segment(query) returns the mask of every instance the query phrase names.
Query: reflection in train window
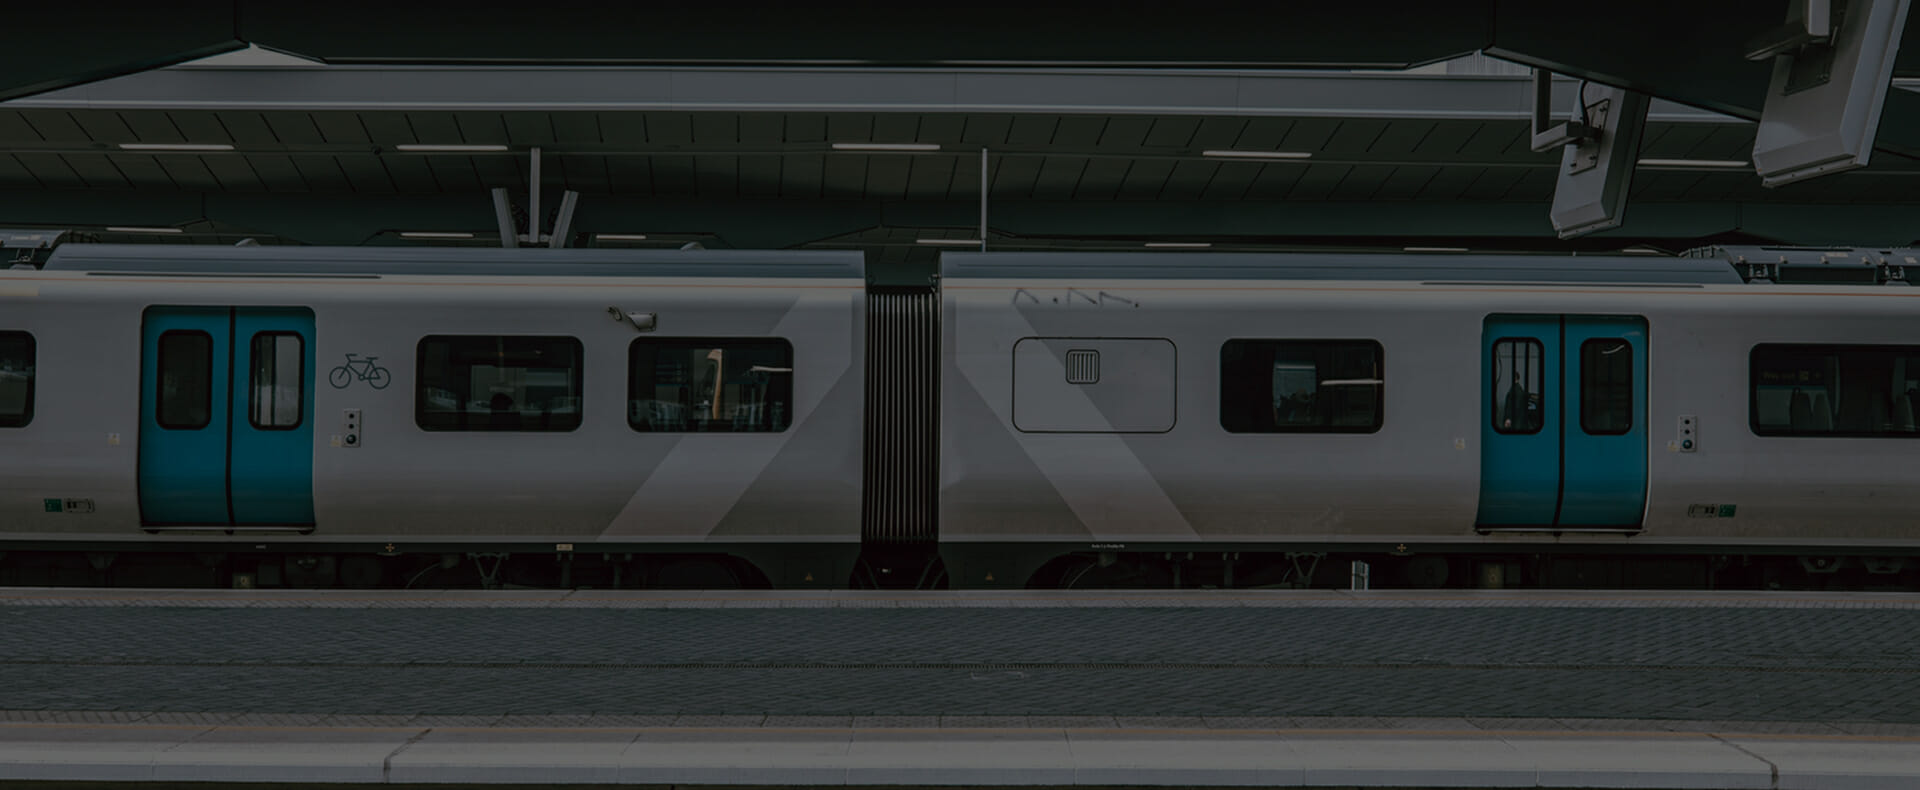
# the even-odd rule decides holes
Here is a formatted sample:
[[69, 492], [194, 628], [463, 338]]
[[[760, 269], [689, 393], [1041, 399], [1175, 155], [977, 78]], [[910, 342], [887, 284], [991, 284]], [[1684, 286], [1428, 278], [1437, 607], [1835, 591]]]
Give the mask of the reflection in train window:
[[1221, 426], [1234, 433], [1372, 433], [1383, 425], [1383, 352], [1380, 343], [1370, 340], [1230, 340], [1221, 347]]
[[1632, 426], [1632, 391], [1633, 351], [1627, 340], [1614, 338], [1586, 340], [1581, 347], [1581, 369], [1580, 416], [1582, 430], [1590, 435], [1620, 435], [1628, 433]]
[[172, 330], [163, 333], [158, 341], [156, 419], [161, 429], [196, 430], [206, 427], [211, 421], [212, 389], [212, 338], [207, 332], [194, 330]]
[[33, 414], [33, 404], [35, 361], [35, 343], [32, 336], [24, 332], [0, 332], [0, 427], [23, 427], [31, 421]]
[[1536, 434], [1545, 425], [1545, 395], [1543, 377], [1543, 347], [1540, 341], [1526, 338], [1518, 339], [1507, 338], [1495, 341], [1492, 350], [1493, 426], [1496, 432], [1504, 434]]
[[510, 336], [427, 336], [418, 345], [416, 423], [428, 431], [572, 431], [582, 423], [582, 344], [573, 337]]
[[1917, 437], [1915, 414], [1920, 408], [1920, 346], [1817, 345], [1768, 344], [1755, 346], [1750, 355], [1750, 427], [1755, 434], [1767, 436]]
[[778, 432], [787, 429], [792, 419], [793, 390], [792, 345], [784, 339], [645, 338], [635, 340], [630, 347], [630, 367], [628, 421], [633, 430], [647, 432]]
[[259, 332], [252, 337], [251, 345], [249, 421], [254, 428], [266, 430], [292, 430], [302, 423], [304, 363], [304, 343], [300, 334], [288, 332]]

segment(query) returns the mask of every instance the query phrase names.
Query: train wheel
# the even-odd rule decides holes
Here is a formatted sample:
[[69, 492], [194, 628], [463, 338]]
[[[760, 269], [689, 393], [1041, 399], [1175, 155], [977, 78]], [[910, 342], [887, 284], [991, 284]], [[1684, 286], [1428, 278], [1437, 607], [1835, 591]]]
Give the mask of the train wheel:
[[1128, 561], [1117, 561], [1103, 567], [1095, 560], [1088, 558], [1067, 568], [1061, 575], [1059, 586], [1064, 589], [1154, 589], [1170, 587], [1170, 578], [1156, 567], [1147, 566]]
[[1409, 586], [1418, 589], [1436, 589], [1446, 586], [1450, 576], [1450, 563], [1447, 557], [1428, 555], [1411, 558], [1407, 563], [1405, 569], [1406, 580]]
[[383, 586], [386, 574], [386, 565], [379, 557], [369, 556], [350, 556], [342, 559], [339, 566], [339, 582], [342, 587], [354, 589], [371, 589]]

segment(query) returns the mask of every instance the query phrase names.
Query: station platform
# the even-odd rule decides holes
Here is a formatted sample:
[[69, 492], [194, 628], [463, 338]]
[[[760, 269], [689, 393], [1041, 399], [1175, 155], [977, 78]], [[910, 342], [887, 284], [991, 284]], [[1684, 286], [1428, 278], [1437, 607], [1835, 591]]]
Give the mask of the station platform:
[[273, 591], [0, 589], [0, 781], [422, 784], [427, 783], [826, 786], [1724, 787], [1913, 788], [1920, 778], [1920, 595], [1789, 593], [1191, 591], [1187, 592], [837, 593], [558, 591]]

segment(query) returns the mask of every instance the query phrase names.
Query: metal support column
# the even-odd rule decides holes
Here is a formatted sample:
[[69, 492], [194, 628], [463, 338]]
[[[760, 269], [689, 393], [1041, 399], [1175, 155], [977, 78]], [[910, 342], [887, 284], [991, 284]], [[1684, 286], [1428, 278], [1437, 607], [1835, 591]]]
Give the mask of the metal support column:
[[542, 241], [541, 189], [542, 185], [541, 168], [541, 148], [532, 146], [530, 153], [528, 242], [537, 247]]
[[980, 208], [979, 233], [980, 251], [984, 253], [987, 249], [988, 220], [989, 166], [988, 149], [984, 147], [981, 149], [980, 168]]

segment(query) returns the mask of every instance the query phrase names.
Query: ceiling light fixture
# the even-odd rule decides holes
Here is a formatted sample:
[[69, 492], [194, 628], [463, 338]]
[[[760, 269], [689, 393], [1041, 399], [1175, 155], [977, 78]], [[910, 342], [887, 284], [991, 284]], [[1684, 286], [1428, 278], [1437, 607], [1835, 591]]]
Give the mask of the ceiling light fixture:
[[118, 147], [123, 150], [136, 151], [170, 151], [193, 152], [232, 151], [236, 148], [233, 144], [215, 143], [211, 144], [199, 143], [119, 143]]
[[644, 234], [603, 233], [594, 235], [597, 240], [614, 241], [638, 241], [647, 240], [648, 237]]
[[458, 153], [493, 152], [504, 152], [509, 150], [508, 145], [496, 144], [400, 144], [395, 146], [396, 150], [406, 152], [421, 152], [426, 153], [435, 152]]
[[134, 233], [175, 234], [184, 233], [184, 229], [171, 227], [150, 227], [128, 226], [109, 226], [105, 229], [109, 232]]
[[421, 239], [469, 239], [474, 238], [474, 234], [470, 232], [439, 232], [417, 231], [400, 232], [399, 234], [402, 238]]
[[1147, 242], [1143, 245], [1148, 248], [1210, 248], [1213, 244], [1209, 242]]
[[1664, 251], [1658, 249], [1642, 246], [1623, 248], [1619, 253], [1631, 255], [1666, 255]]
[[979, 246], [982, 242], [977, 239], [950, 239], [922, 238], [916, 240], [916, 244], [943, 246]]
[[1311, 158], [1313, 152], [1285, 151], [1257, 151], [1235, 150], [1208, 150], [1203, 152], [1203, 156], [1221, 158], [1262, 159], [1275, 160], [1295, 160]]
[[941, 150], [941, 145], [933, 143], [832, 143], [833, 150], [852, 151], [883, 152], [931, 152]]
[[1638, 160], [1637, 164], [1643, 167], [1735, 169], [1743, 169], [1750, 166], [1749, 162], [1742, 160], [1671, 159], [1644, 158]]
[[1438, 252], [1461, 253], [1470, 252], [1469, 248], [1461, 247], [1416, 246], [1405, 246], [1402, 251], [1411, 252]]

